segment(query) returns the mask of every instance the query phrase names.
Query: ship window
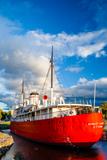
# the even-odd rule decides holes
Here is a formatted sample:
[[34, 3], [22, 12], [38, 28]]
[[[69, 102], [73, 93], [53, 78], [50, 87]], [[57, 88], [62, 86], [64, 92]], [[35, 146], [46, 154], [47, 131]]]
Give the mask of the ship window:
[[49, 113], [52, 113], [52, 108], [50, 108], [49, 111]]

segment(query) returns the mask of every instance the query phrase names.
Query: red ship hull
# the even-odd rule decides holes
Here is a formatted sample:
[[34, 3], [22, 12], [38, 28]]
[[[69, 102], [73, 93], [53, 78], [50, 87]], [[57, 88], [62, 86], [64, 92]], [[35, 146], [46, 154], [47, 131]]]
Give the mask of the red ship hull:
[[102, 114], [100, 113], [92, 113], [88, 114], [84, 114], [73, 116], [58, 117], [56, 118], [41, 120], [28, 121], [20, 122], [12, 121], [11, 124], [10, 128], [12, 132], [23, 137], [30, 139], [34, 141], [47, 143], [56, 144], [69, 145], [80, 146], [90, 146], [97, 142], [101, 138], [103, 131], [103, 121]]

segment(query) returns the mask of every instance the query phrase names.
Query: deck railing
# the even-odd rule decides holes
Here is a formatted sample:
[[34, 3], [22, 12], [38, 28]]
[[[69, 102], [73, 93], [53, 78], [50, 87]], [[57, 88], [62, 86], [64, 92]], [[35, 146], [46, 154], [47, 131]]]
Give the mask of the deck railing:
[[57, 111], [55, 112], [49, 112], [48, 109], [46, 113], [45, 113], [33, 111], [34, 112], [30, 112], [19, 114], [18, 113], [17, 117], [12, 119], [14, 121], [28, 121], [37, 120], [48, 119], [57, 117], [72, 116], [76, 115], [89, 113], [93, 112], [97, 112], [96, 111], [88, 109], [84, 109], [80, 110], [81, 109], [74, 109], [76, 110], [69, 108], [71, 109]]

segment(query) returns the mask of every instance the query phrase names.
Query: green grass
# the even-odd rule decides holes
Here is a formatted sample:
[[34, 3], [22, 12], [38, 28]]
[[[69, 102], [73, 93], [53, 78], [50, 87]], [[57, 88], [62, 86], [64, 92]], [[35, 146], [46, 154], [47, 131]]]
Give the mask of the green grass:
[[0, 130], [9, 129], [10, 123], [10, 121], [0, 121]]

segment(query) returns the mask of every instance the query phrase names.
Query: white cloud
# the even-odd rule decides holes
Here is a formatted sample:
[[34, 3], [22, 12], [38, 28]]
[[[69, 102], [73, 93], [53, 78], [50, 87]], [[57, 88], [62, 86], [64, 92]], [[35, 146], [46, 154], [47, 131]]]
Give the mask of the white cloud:
[[81, 76], [78, 82], [78, 83], [83, 84], [88, 82], [88, 80], [86, 78], [82, 77]]
[[94, 87], [96, 82], [96, 96], [99, 97], [107, 97], [107, 77], [100, 78], [96, 80], [89, 80], [84, 77], [82, 77], [82, 79], [81, 77], [76, 85], [70, 87], [70, 88], [64, 90], [62, 91], [66, 94], [64, 95], [73, 96], [80, 97], [82, 96], [85, 97], [83, 96], [88, 97], [93, 97], [94, 93]]
[[7, 105], [4, 103], [0, 102], [0, 109], [5, 110], [3, 111], [8, 111], [9, 110]]
[[[81, 33], [77, 35], [72, 35], [64, 33], [54, 34], [45, 33], [41, 31], [37, 30], [34, 31], [22, 32], [23, 30], [20, 26], [13, 22], [5, 18], [1, 17], [0, 18], [0, 83], [0, 91], [1, 97], [3, 96], [2, 92], [8, 93], [7, 94], [15, 92], [21, 87], [19, 87], [23, 78], [24, 80], [25, 78], [27, 84], [33, 85], [33, 87], [37, 87], [40, 86], [41, 87], [44, 81], [45, 76], [47, 72], [49, 64], [49, 59], [51, 52], [51, 47], [53, 44], [54, 48], [54, 55], [56, 59], [63, 56], [74, 56], [72, 55], [83, 57], [81, 58], [86, 58], [87, 56], [94, 55], [97, 57], [104, 56], [105, 52], [104, 48], [107, 44], [107, 30], [103, 29], [98, 31], [85, 33]], [[79, 72], [84, 69], [83, 68], [76, 67], [69, 69], [72, 72]], [[58, 86], [58, 81], [56, 77], [55, 78], [55, 86], [59, 87]]]
[[77, 66], [73, 67], [72, 66], [67, 68], [64, 70], [71, 72], [77, 73], [81, 72], [84, 68], [85, 67], [75, 67]]
[[101, 42], [93, 45], [89, 45], [83, 46], [78, 47], [78, 55], [84, 58], [88, 56], [93, 54], [94, 53], [95, 53], [96, 57], [100, 57], [101, 55], [105, 55], [104, 52], [103, 50], [102, 52], [103, 49], [106, 45], [106, 43], [103, 43]]

